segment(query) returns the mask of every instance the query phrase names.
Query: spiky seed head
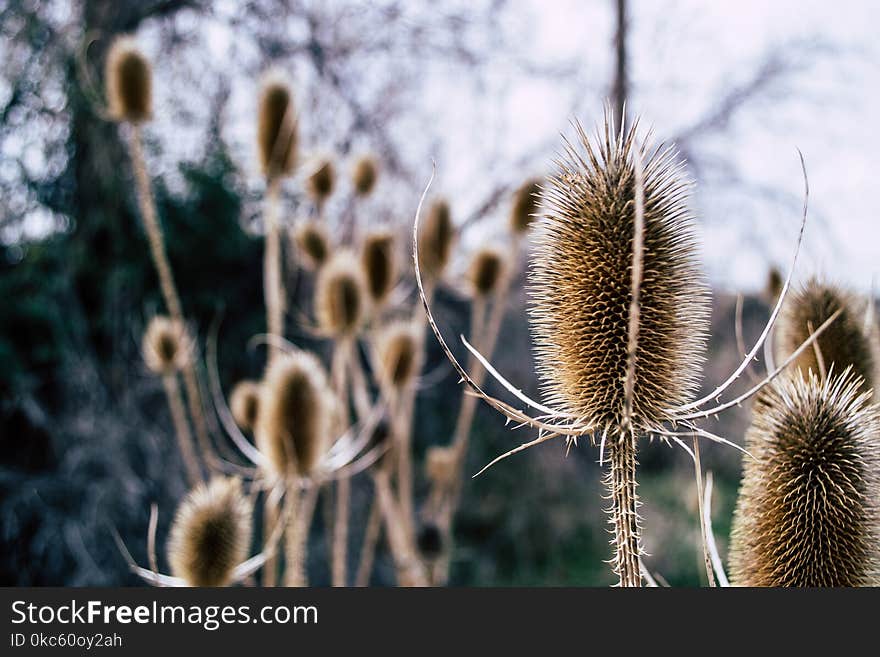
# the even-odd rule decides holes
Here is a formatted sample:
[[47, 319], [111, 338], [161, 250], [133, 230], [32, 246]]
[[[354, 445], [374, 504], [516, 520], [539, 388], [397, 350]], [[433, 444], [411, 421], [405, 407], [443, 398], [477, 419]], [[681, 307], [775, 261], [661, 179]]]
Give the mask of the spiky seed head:
[[187, 363], [191, 355], [192, 345], [185, 326], [180, 322], [165, 316], [156, 315], [150, 320], [142, 340], [142, 350], [144, 359], [147, 366], [153, 373], [165, 375], [171, 374], [183, 368]]
[[328, 199], [334, 190], [335, 182], [335, 174], [333, 163], [329, 160], [325, 160], [320, 163], [312, 174], [308, 178], [306, 182], [307, 190], [310, 195], [316, 204], [320, 206]]
[[[821, 282], [815, 278], [810, 280], [791, 297], [787, 297], [779, 316], [776, 331], [776, 357], [780, 362], [794, 352], [816, 329], [836, 312], [842, 310], [841, 315], [825, 329], [815, 342], [826, 372], [831, 371], [832, 364], [838, 373], [850, 365], [863, 382], [865, 389], [874, 387], [878, 356], [873, 335], [864, 331], [865, 304], [853, 294], [831, 284]], [[799, 369], [805, 374], [809, 370], [820, 374], [819, 362], [815, 347], [807, 347], [790, 366]]]
[[364, 241], [361, 257], [361, 262], [365, 276], [367, 288], [372, 303], [376, 306], [381, 306], [388, 297], [394, 285], [396, 273], [394, 245], [395, 246], [394, 234], [388, 229], [375, 230], [367, 235]]
[[271, 72], [264, 78], [260, 92], [258, 113], [257, 140], [259, 159], [263, 174], [270, 180], [291, 174], [295, 168], [298, 142], [298, 128], [293, 103], [293, 95], [289, 83], [279, 73]]
[[744, 459], [743, 475], [733, 523], [730, 554], [731, 582], [746, 586], [857, 586], [875, 583], [878, 544], [877, 507], [880, 491], [878, 484], [878, 445], [880, 441], [880, 416], [868, 393], [860, 393], [860, 381], [848, 370], [820, 381], [814, 372], [803, 377], [798, 370], [782, 376], [762, 391], [754, 403], [752, 424], [746, 434], [746, 448], [755, 458]]
[[378, 176], [378, 170], [376, 162], [371, 156], [361, 156], [355, 163], [352, 173], [352, 180], [354, 188], [357, 194], [361, 196], [366, 196], [370, 194], [374, 187]]
[[379, 359], [381, 366], [380, 376], [386, 384], [395, 388], [402, 388], [408, 385], [416, 375], [418, 340], [417, 326], [410, 322], [395, 322], [383, 329], [378, 338], [377, 343]]
[[258, 383], [254, 381], [245, 380], [240, 382], [234, 387], [230, 396], [230, 409], [237, 425], [244, 431], [253, 431], [258, 417], [260, 393], [260, 387]]
[[510, 227], [514, 234], [521, 235], [529, 229], [539, 210], [540, 205], [541, 179], [532, 179], [527, 181], [516, 191], [510, 217]]
[[418, 238], [419, 259], [421, 271], [425, 280], [429, 282], [436, 282], [442, 275], [450, 259], [455, 233], [449, 205], [446, 201], [441, 199], [434, 202], [430, 208], [424, 224], [421, 228]]
[[125, 121], [136, 124], [149, 120], [152, 114], [152, 69], [149, 61], [132, 38], [123, 36], [117, 38], [109, 49], [105, 63], [105, 82], [109, 117], [117, 121]]
[[443, 537], [442, 533], [436, 524], [431, 522], [425, 522], [419, 529], [417, 540], [417, 545], [419, 552], [424, 559], [429, 561], [436, 559], [442, 555], [444, 547]]
[[[535, 246], [531, 258], [529, 280], [530, 317], [539, 376], [550, 403], [600, 430], [621, 426], [627, 374], [629, 312], [632, 298], [631, 274], [635, 215], [634, 151], [636, 147], [635, 128], [616, 136], [606, 121], [604, 141], [594, 146], [579, 125], [578, 133], [581, 149], [567, 142], [567, 156], [559, 161], [557, 174], [550, 178], [541, 198], [545, 215], [535, 224]], [[633, 400], [633, 421], [643, 427], [658, 426], [666, 416], [664, 409], [689, 401], [696, 390], [708, 334], [709, 290], [698, 262], [693, 218], [686, 201], [690, 185], [672, 148], [650, 150], [641, 148], [644, 176], [644, 248]]]
[[302, 223], [295, 229], [294, 236], [295, 243], [303, 258], [303, 264], [309, 269], [315, 271], [320, 269], [325, 263], [330, 255], [331, 245], [329, 236], [323, 224], [316, 221], [309, 220]]
[[774, 266], [769, 269], [765, 286], [763, 293], [765, 300], [768, 304], [775, 304], [780, 296], [784, 283], [784, 279], [779, 269]]
[[434, 485], [442, 487], [450, 485], [453, 481], [456, 475], [457, 453], [453, 447], [437, 446], [429, 448], [426, 454], [425, 469], [427, 477]]
[[365, 315], [368, 300], [363, 272], [358, 262], [350, 251], [338, 251], [320, 271], [316, 284], [315, 295], [315, 312], [319, 327], [327, 334], [336, 337], [351, 337], [360, 327]]
[[336, 405], [328, 386], [326, 374], [319, 360], [310, 353], [296, 352], [275, 358], [267, 371], [262, 387], [255, 436], [258, 449], [266, 456], [273, 473], [280, 476], [295, 475], [302, 477], [312, 476], [327, 449], [335, 421]]
[[168, 548], [168, 557], [172, 572], [176, 576], [182, 578], [189, 586], [210, 587], [231, 585], [235, 568], [246, 560], [250, 544], [252, 524], [251, 509], [245, 496], [239, 479], [230, 477], [215, 477], [207, 484], [199, 484], [186, 497], [177, 510], [170, 532]]
[[492, 247], [487, 247], [479, 250], [474, 256], [469, 269], [468, 278], [472, 286], [474, 294], [479, 297], [489, 297], [498, 290], [501, 283], [507, 275], [509, 269], [506, 254], [499, 249]]

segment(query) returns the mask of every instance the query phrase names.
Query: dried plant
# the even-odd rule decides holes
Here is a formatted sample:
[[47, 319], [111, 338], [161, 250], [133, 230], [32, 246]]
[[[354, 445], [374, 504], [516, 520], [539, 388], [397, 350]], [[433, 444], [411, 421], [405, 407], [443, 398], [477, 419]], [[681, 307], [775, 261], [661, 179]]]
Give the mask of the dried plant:
[[351, 251], [341, 250], [336, 252], [319, 273], [314, 294], [315, 313], [319, 328], [325, 335], [340, 338], [352, 338], [365, 320], [368, 300], [363, 272]]
[[485, 247], [476, 252], [472, 260], [468, 275], [468, 279], [475, 296], [482, 297], [488, 297], [496, 293], [508, 274], [509, 266], [506, 255], [502, 250], [494, 247]]
[[415, 369], [419, 341], [416, 327], [410, 321], [393, 323], [383, 328], [377, 339], [378, 363], [379, 361], [378, 375], [389, 388], [397, 390], [403, 389], [410, 385], [417, 373]]
[[316, 221], [304, 221], [296, 228], [294, 234], [294, 241], [300, 255], [300, 261], [308, 270], [317, 271], [323, 266], [330, 256], [331, 250], [331, 244], [329, 236], [323, 224]]
[[226, 586], [233, 581], [235, 568], [247, 558], [252, 529], [252, 508], [243, 494], [241, 483], [237, 478], [213, 478], [207, 485], [199, 485], [184, 499], [177, 511], [171, 529], [168, 547], [168, 558], [173, 575], [182, 579], [190, 586]]
[[378, 175], [378, 171], [376, 161], [370, 156], [361, 156], [355, 163], [352, 173], [352, 181], [355, 192], [361, 196], [366, 196], [371, 193], [375, 185]]
[[130, 37], [118, 37], [113, 43], [107, 55], [105, 65], [105, 77], [108, 113], [113, 120], [138, 124], [148, 120], [152, 117], [152, 71], [150, 63]]
[[525, 182], [516, 192], [510, 215], [510, 227], [513, 233], [519, 235], [526, 233], [534, 220], [538, 215], [540, 208], [541, 180], [533, 179]]
[[253, 432], [255, 428], [259, 412], [260, 386], [256, 381], [240, 381], [233, 389], [230, 395], [230, 409], [237, 426], [244, 431]]
[[836, 312], [840, 311], [840, 317], [815, 341], [813, 349], [804, 352], [793, 362], [793, 367], [800, 369], [804, 375], [810, 370], [823, 378], [832, 367], [838, 372], [851, 366], [855, 374], [861, 378], [864, 389], [873, 389], [876, 379], [875, 374], [878, 363], [876, 336], [865, 327], [865, 303], [853, 294], [831, 284], [821, 282], [814, 278], [797, 291], [783, 307], [776, 330], [776, 358], [781, 359], [793, 352], [814, 330]]
[[804, 375], [796, 371], [765, 388], [754, 404], [752, 424], [746, 435], [746, 447], [756, 458], [745, 462], [731, 539], [731, 582], [743, 586], [858, 586], [876, 584], [878, 547], [877, 502], [880, 497], [878, 445], [880, 441], [880, 417], [867, 392], [862, 392], [862, 383], [848, 367], [842, 374], [820, 378], [813, 372]]
[[431, 207], [423, 227], [418, 238], [418, 245], [420, 261], [424, 273], [425, 281], [430, 285], [434, 285], [441, 277], [451, 257], [453, 243], [455, 238], [455, 231], [448, 203], [444, 200], [437, 200]]
[[361, 263], [366, 281], [366, 288], [373, 306], [377, 309], [383, 307], [396, 283], [397, 269], [395, 258], [395, 242], [394, 235], [390, 229], [381, 229], [372, 231], [365, 236], [361, 254]]
[[335, 173], [332, 161], [328, 160], [322, 160], [308, 177], [306, 181], [306, 189], [316, 205], [319, 218], [323, 213], [323, 208], [328, 198], [332, 195], [335, 185]]

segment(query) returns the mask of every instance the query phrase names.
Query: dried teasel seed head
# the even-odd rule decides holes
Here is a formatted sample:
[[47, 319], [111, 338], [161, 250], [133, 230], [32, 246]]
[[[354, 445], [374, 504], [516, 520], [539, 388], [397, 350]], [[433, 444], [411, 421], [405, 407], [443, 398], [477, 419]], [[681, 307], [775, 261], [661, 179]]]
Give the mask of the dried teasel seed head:
[[105, 82], [109, 116], [118, 121], [126, 121], [136, 124], [149, 120], [152, 114], [152, 69], [149, 61], [136, 45], [132, 38], [123, 36], [116, 39], [108, 51], [105, 63]]
[[323, 224], [312, 220], [301, 223], [294, 231], [294, 241], [303, 258], [303, 264], [310, 270], [317, 271], [322, 267], [330, 256], [331, 244], [329, 236]]
[[[593, 145], [581, 127], [577, 127], [580, 149], [569, 143], [564, 157], [543, 192], [544, 215], [534, 226], [534, 243], [529, 276], [530, 317], [536, 350], [537, 369], [550, 404], [601, 430], [621, 427], [627, 377], [629, 312], [632, 299], [632, 270], [635, 215], [635, 128], [617, 135], [606, 121], [603, 142]], [[708, 332], [709, 290], [698, 262], [693, 218], [685, 200], [690, 186], [672, 148], [650, 150], [645, 146], [640, 152], [644, 175], [644, 243], [633, 397], [633, 421], [641, 427], [659, 426], [667, 415], [663, 410], [689, 401], [697, 390]]]
[[329, 442], [336, 420], [336, 404], [328, 386], [326, 374], [319, 360], [311, 354], [304, 352], [294, 352], [274, 359], [266, 374], [261, 391], [255, 436], [258, 449], [266, 456], [273, 473], [280, 476], [295, 475], [308, 478], [315, 473], [319, 463], [329, 446]]
[[457, 453], [453, 447], [445, 447], [435, 446], [428, 449], [425, 462], [425, 471], [428, 479], [435, 485], [443, 487], [447, 486], [453, 482], [456, 476]]
[[821, 381], [813, 372], [805, 377], [796, 371], [782, 376], [763, 390], [754, 403], [752, 424], [746, 435], [746, 447], [755, 458], [745, 458], [741, 485], [733, 522], [730, 556], [732, 584], [747, 586], [858, 586], [876, 583], [878, 542], [877, 507], [880, 491], [878, 481], [880, 422], [876, 405], [870, 403], [869, 393], [860, 393], [860, 381], [849, 370]]
[[501, 283], [507, 275], [509, 269], [506, 254], [499, 249], [492, 247], [488, 247], [479, 250], [474, 256], [470, 266], [468, 277], [476, 296], [481, 297], [492, 296], [499, 288]]
[[312, 174], [308, 178], [306, 182], [307, 191], [317, 205], [320, 206], [330, 197], [333, 192], [335, 184], [335, 173], [333, 165], [330, 160], [325, 160], [320, 163]]
[[541, 179], [533, 179], [527, 181], [516, 191], [510, 217], [510, 227], [514, 234], [521, 235], [527, 231], [536, 217], [540, 207]]
[[420, 555], [426, 560], [433, 560], [441, 556], [444, 550], [444, 542], [442, 533], [437, 525], [431, 522], [425, 522], [419, 529], [417, 537], [417, 545]]
[[416, 377], [417, 353], [419, 343], [417, 326], [409, 322], [396, 322], [383, 329], [377, 341], [378, 354], [381, 367], [380, 374], [383, 381], [388, 385], [398, 389], [406, 386]]
[[790, 367], [800, 369], [804, 375], [810, 370], [817, 374], [821, 372], [819, 357], [827, 373], [834, 364], [834, 371], [839, 373], [849, 366], [862, 379], [865, 390], [874, 387], [878, 356], [874, 335], [864, 332], [865, 303], [853, 294], [833, 285], [812, 278], [799, 290], [785, 301], [776, 326], [776, 357], [780, 362], [794, 352], [813, 332], [836, 312], [842, 310], [841, 315], [825, 329], [815, 342], [815, 347], [805, 349]]
[[784, 279], [779, 269], [774, 266], [768, 272], [765, 288], [763, 292], [764, 299], [768, 304], [775, 305], [781, 293], [784, 283]]
[[394, 234], [389, 230], [384, 229], [374, 231], [367, 235], [364, 241], [361, 257], [361, 261], [366, 281], [366, 286], [372, 303], [376, 306], [380, 306], [385, 302], [394, 286], [396, 274], [395, 251], [394, 252], [395, 243]]
[[230, 409], [237, 425], [244, 431], [253, 431], [257, 420], [259, 410], [260, 388], [258, 382], [245, 380], [240, 382], [234, 387], [230, 396]]
[[171, 528], [168, 549], [168, 558], [173, 574], [181, 578], [190, 586], [225, 586], [231, 584], [235, 568], [247, 559], [252, 527], [251, 510], [239, 479], [228, 477], [216, 477], [207, 484], [200, 484], [189, 493], [178, 508]]
[[142, 341], [142, 353], [147, 366], [153, 373], [165, 375], [173, 373], [183, 368], [191, 356], [192, 345], [185, 326], [180, 322], [165, 316], [154, 316], [149, 322]]
[[355, 163], [352, 173], [352, 180], [354, 188], [357, 194], [361, 196], [366, 196], [370, 194], [374, 187], [378, 176], [378, 170], [376, 162], [371, 156], [362, 156]]
[[450, 208], [446, 200], [437, 200], [432, 204], [418, 238], [419, 260], [423, 277], [428, 282], [436, 282], [442, 275], [450, 259], [455, 235], [455, 230], [451, 217]]
[[263, 81], [259, 99], [257, 134], [258, 153], [261, 169], [268, 180], [292, 174], [296, 164], [298, 132], [291, 88], [288, 82], [278, 73], [273, 72], [268, 74]]
[[362, 270], [352, 253], [348, 251], [338, 251], [320, 271], [316, 284], [314, 301], [316, 318], [322, 331], [334, 337], [352, 337], [360, 327], [366, 313], [368, 299]]

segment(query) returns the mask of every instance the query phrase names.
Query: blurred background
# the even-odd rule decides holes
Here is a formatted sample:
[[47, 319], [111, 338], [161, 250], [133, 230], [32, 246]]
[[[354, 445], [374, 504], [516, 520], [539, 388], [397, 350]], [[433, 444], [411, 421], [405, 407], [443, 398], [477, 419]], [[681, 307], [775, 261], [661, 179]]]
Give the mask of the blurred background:
[[[146, 320], [162, 303], [136, 206], [122, 128], [101, 118], [103, 58], [115, 34], [133, 33], [155, 66], [155, 119], [146, 126], [148, 161], [183, 303], [203, 338], [219, 309], [224, 310], [219, 357], [224, 386], [260, 372], [262, 355], [246, 348], [248, 337], [263, 331], [261, 201], [264, 188], [254, 146], [258, 79], [270, 66], [285, 70], [294, 83], [304, 150], [332, 155], [342, 173], [361, 152], [377, 154], [382, 176], [361, 221], [395, 223], [406, 236], [434, 159], [438, 171], [433, 190], [450, 199], [461, 251], [434, 308], [448, 337], [466, 330], [469, 306], [456, 285], [472, 250], [503, 233], [513, 193], [528, 177], [546, 175], [574, 119], [589, 127], [600, 121], [606, 99], [679, 148], [697, 184], [693, 200], [714, 297], [713, 332], [704, 386], [708, 391], [740, 362], [734, 337], [735, 293], [744, 292], [744, 336], [750, 346], [770, 314], [764, 287], [770, 267], [788, 268], [800, 219], [803, 184], [796, 148], [804, 153], [811, 182], [810, 219], [796, 279], [816, 274], [868, 293], [875, 273], [874, 165], [880, 134], [870, 127], [880, 112], [880, 52], [876, 37], [880, 6], [872, 2], [700, 2], [696, 0], [468, 0], [402, 1], [5, 0], [0, 11], [0, 564], [0, 585], [136, 585], [111, 539], [114, 526], [142, 563], [150, 503], [160, 504], [160, 542], [184, 489], [160, 381], [146, 371], [138, 347]], [[612, 582], [596, 448], [550, 443], [509, 459], [467, 485], [457, 523], [452, 585], [605, 585]], [[646, 563], [673, 585], [699, 586], [704, 580], [692, 463], [680, 449], [645, 444], [640, 455]], [[462, 391], [432, 339], [427, 369], [435, 374], [418, 399], [417, 459], [429, 445], [448, 442]], [[538, 397], [522, 291], [511, 296], [494, 363], [513, 383]], [[740, 454], [711, 444], [704, 451], [704, 466], [715, 474], [714, 524], [723, 558], [740, 470]], [[472, 433], [468, 472], [529, 437], [481, 406]], [[725, 414], [712, 430], [741, 444], [748, 406]], [[329, 580], [322, 551], [315, 548], [310, 579], [319, 585]], [[393, 582], [391, 559], [381, 551], [374, 584]], [[285, 216], [300, 212], [301, 195], [285, 193]], [[354, 533], [362, 532], [363, 509], [355, 493]], [[311, 540], [323, 541], [320, 508]]]

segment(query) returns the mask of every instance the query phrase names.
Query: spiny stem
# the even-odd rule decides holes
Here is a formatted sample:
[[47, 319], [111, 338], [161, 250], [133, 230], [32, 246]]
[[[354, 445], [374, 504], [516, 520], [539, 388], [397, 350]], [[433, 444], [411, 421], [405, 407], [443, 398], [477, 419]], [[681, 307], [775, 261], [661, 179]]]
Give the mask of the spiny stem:
[[641, 587], [641, 573], [639, 565], [640, 545], [640, 535], [636, 475], [637, 462], [636, 455], [636, 443], [634, 434], [629, 431], [619, 439], [610, 441], [607, 448], [608, 452], [610, 468], [604, 479], [612, 505], [610, 511], [614, 528], [614, 572], [619, 576], [619, 585], [625, 587]]
[[[143, 150], [141, 128], [133, 124], [131, 136], [130, 150], [139, 206], [153, 261], [156, 268], [164, 301], [172, 318], [182, 326], [185, 325], [182, 308], [165, 247], [164, 235], [159, 221]], [[214, 456], [207, 430], [195, 366], [195, 354], [188, 359], [183, 369], [183, 376], [189, 413], [195, 427], [198, 444], [204, 458], [210, 460]], [[199, 477], [202, 477], [199, 465]], [[195, 463], [199, 463], [198, 456]]]
[[189, 485], [194, 486], [201, 481], [201, 472], [195, 451], [186, 412], [182, 401], [182, 397], [176, 374], [172, 373], [162, 377], [166, 395], [174, 426], [178, 444], [184, 463]]
[[307, 560], [307, 550], [309, 530], [316, 505], [318, 490], [318, 486], [311, 486], [301, 494], [292, 486], [288, 493], [293, 496], [290, 503], [296, 504], [292, 521], [288, 525], [286, 536], [286, 552], [285, 585], [291, 587], [303, 587], [308, 585], [308, 581], [306, 564]]

